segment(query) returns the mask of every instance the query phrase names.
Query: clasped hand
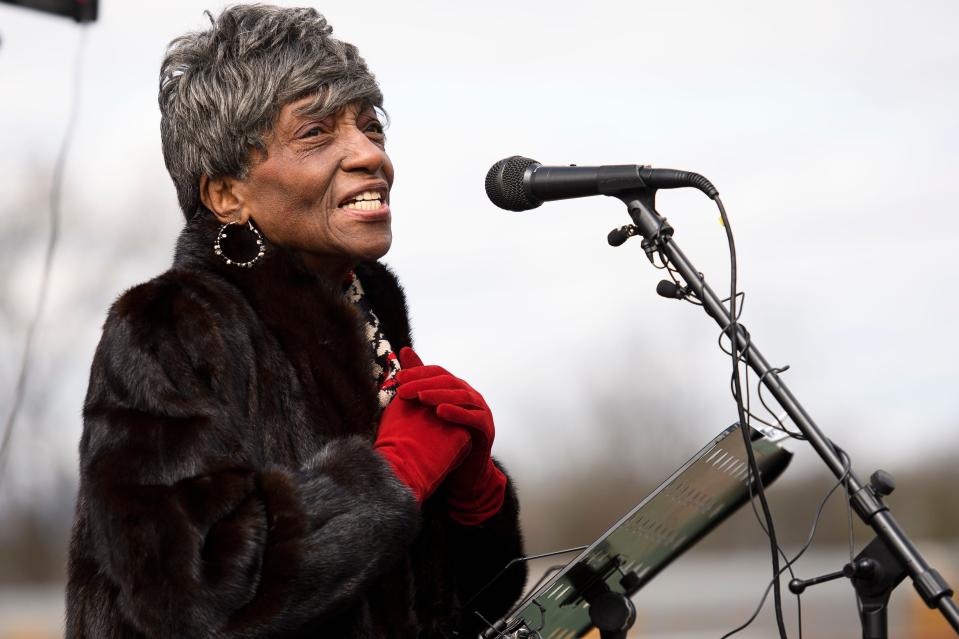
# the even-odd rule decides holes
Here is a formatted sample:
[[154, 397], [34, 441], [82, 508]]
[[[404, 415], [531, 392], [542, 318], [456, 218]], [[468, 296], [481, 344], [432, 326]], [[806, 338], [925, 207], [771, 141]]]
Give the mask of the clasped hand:
[[450, 516], [462, 525], [476, 525], [490, 518], [501, 508], [505, 494], [506, 478], [493, 462], [490, 454], [495, 432], [492, 414], [483, 397], [465, 381], [454, 376], [441, 366], [425, 365], [411, 348], [403, 348], [398, 355], [402, 368], [397, 375], [398, 386], [397, 395], [383, 413], [375, 447], [393, 466], [396, 473], [412, 490], [419, 501], [424, 501], [445, 481], [447, 501]]

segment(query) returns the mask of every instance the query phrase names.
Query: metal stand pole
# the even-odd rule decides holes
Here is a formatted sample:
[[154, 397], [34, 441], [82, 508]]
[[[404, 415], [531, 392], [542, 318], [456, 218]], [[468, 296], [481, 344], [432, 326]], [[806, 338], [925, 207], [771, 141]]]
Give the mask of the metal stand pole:
[[[902, 565], [925, 603], [931, 608], [937, 608], [959, 635], [959, 607], [952, 598], [953, 591], [938, 572], [931, 567], [901, 528], [879, 496], [862, 483], [851, 469], [847, 472], [839, 454], [759, 350], [742, 325], [738, 323], [738, 343], [746, 346], [741, 350], [745, 361], [756, 373], [832, 472], [839, 479], [845, 477], [852, 507], [863, 522], [870, 526], [892, 554]], [[704, 309], [723, 330], [728, 330], [731, 318], [719, 298], [673, 240], [671, 228], [664, 217], [655, 210], [655, 189], [642, 189], [617, 195], [628, 207], [629, 214], [647, 246], [658, 251], [676, 270], [702, 303]]]

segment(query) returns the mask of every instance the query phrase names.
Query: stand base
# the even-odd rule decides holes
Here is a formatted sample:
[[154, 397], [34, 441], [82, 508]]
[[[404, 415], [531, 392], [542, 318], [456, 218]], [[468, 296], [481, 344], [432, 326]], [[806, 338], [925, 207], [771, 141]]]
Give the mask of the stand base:
[[887, 606], [892, 591], [905, 577], [907, 573], [901, 562], [896, 558], [882, 539], [876, 536], [856, 558], [856, 563], [861, 563], [871, 567], [864, 575], [852, 577], [852, 582], [861, 603], [860, 617], [862, 625], [862, 639], [886, 639], [888, 635]]

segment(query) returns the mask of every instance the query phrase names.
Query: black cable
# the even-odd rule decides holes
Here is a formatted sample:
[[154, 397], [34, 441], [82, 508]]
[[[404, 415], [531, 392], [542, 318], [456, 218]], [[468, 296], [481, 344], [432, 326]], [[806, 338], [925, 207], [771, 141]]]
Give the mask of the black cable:
[[[768, 537], [768, 533], [756, 509], [755, 502], [755, 498], [752, 488], [752, 468], [747, 468], [747, 487], [749, 494], [750, 505], [760, 527]], [[751, 412], [751, 395], [750, 370], [748, 365], [745, 370], [745, 384], [746, 388], [745, 411], [747, 418], [747, 422], [751, 426], [751, 419], [756, 418]], [[795, 578], [788, 558], [782, 547], [777, 545], [778, 550], [782, 558], [787, 562], [784, 569], [788, 569], [791, 577]], [[749, 339], [748, 334], [745, 348], [748, 348]], [[814, 527], [816, 522], [814, 519]]]
[[28, 369], [35, 333], [45, 305], [54, 255], [59, 238], [63, 179], [66, 161], [76, 124], [81, 92], [81, 74], [87, 31], [85, 25], [81, 25], [74, 65], [73, 92], [67, 126], [60, 145], [54, 168], [50, 193], [50, 231], [44, 261], [36, 307], [27, 329], [24, 348], [11, 408], [6, 421], [0, 446], [0, 482], [2, 480], [9, 455], [9, 449], [15, 424], [25, 393]]
[[[791, 438], [801, 441], [806, 441], [806, 437], [785, 427], [779, 416], [775, 414], [765, 401], [762, 394], [762, 382], [768, 374], [775, 372], [780, 373], [789, 369], [788, 365], [782, 368], [772, 368], [761, 375], [757, 384], [757, 390], [760, 401], [766, 411], [775, 419], [776, 423], [771, 422], [758, 416], [751, 411], [750, 400], [751, 385], [749, 380], [750, 370], [747, 366], [745, 370], [745, 380], [747, 389], [745, 413], [749, 424], [754, 420], [768, 427], [782, 432]], [[734, 381], [730, 378], [730, 391], [735, 399]], [[750, 338], [747, 331], [747, 338], [742, 350], [747, 349], [750, 343]], [[720, 349], [728, 355], [732, 354], [722, 346], [721, 340], [722, 334], [720, 334]]]
[[496, 629], [495, 625], [493, 624], [484, 616], [478, 611], [473, 611], [476, 616], [480, 619], [487, 625], [488, 629], [493, 629], [496, 633], [496, 637], [504, 639], [511, 639], [501, 631]]
[[[825, 506], [838, 488], [845, 483], [851, 468], [851, 463], [847, 454], [836, 447], [844, 462], [843, 473], [840, 477], [826, 493], [819, 503], [817, 507], [812, 526], [802, 547], [785, 565], [780, 571], [779, 576], [788, 569], [791, 573], [791, 566], [802, 557], [812, 543]], [[778, 575], [768, 583], [758, 605], [750, 617], [742, 624], [721, 637], [721, 639], [726, 639], [746, 628], [755, 620], [762, 608], [775, 581], [778, 581]], [[766, 530], [756, 510], [750, 483], [750, 502], [754, 513], [764, 533]], [[801, 599], [797, 594], [797, 604], [799, 612], [799, 632], [801, 638]], [[778, 550], [787, 558], [781, 548]]]
[[[551, 575], [567, 566], [569, 564], [557, 564], [546, 569], [543, 575], [526, 592], [531, 593], [500, 618], [505, 619], [511, 616], [529, 600], [539, 608], [541, 616], [541, 623], [538, 630], [530, 630], [539, 637], [539, 632], [545, 625], [545, 611], [541, 605], [534, 599], [529, 598], [536, 593], [538, 589]], [[498, 635], [502, 635], [502, 632], [498, 630], [482, 617], [475, 609], [474, 612], [486, 623], [488, 627], [493, 629]], [[547, 553], [547, 556], [551, 554], [560, 554], [567, 551], [561, 551], [554, 553]], [[585, 545], [579, 549], [586, 549]], [[472, 599], [468, 603], [472, 603]]]
[[781, 639], [788, 639], [783, 616], [781, 585], [779, 581], [780, 570], [778, 546], [773, 521], [752, 446], [751, 438], [743, 404], [739, 364], [740, 364], [739, 330], [736, 307], [737, 295], [736, 287], [737, 271], [735, 243], [725, 209], [718, 194], [713, 199], [717, 204], [726, 234], [729, 248], [730, 264], [729, 322], [727, 329], [730, 334], [734, 383], [738, 416], [749, 465], [757, 481], [757, 492], [759, 496], [768, 533], [772, 563], [774, 602], [777, 625]]
[[778, 368], [771, 368], [761, 375], [757, 384], [757, 391], [759, 399], [764, 408], [777, 422], [778, 426], [772, 426], [784, 432], [792, 438], [802, 441], [808, 440], [802, 433], [792, 431], [786, 428], [782, 421], [769, 406], [764, 399], [762, 392], [764, 381], [766, 376], [772, 373], [781, 374], [789, 370], [790, 366], [786, 365]]
[[[796, 563], [811, 546], [821, 519], [823, 508], [848, 475], [850, 468], [849, 458], [845, 456], [845, 464], [842, 475], [839, 479], [826, 493], [820, 501], [813, 519], [813, 523], [805, 542], [793, 558], [788, 560], [779, 575], [788, 568], [791, 576], [795, 577], [792, 572], [792, 565]], [[765, 603], [773, 584], [770, 580], [755, 611], [744, 624], [724, 635], [724, 639], [744, 629], [754, 621]], [[802, 601], [799, 595], [795, 595], [799, 609], [799, 632], [802, 636]], [[758, 520], [759, 516], [754, 503], [750, 500], [754, 514]], [[786, 555], [780, 547], [780, 551], [785, 559]], [[758, 523], [762, 527], [762, 520]], [[767, 531], [764, 526], [763, 532]]]
[[[702, 302], [698, 298], [695, 292], [691, 289], [686, 287], [681, 280], [679, 271], [672, 267], [667, 256], [660, 251], [658, 254], [662, 263], [662, 267], [657, 266], [653, 261], [653, 267], [665, 269], [673, 282], [679, 290], [685, 292], [680, 299], [689, 303], [695, 306], [702, 306]], [[702, 279], [702, 275], [700, 272], [700, 279]]]
[[[780, 374], [790, 369], [789, 365], [779, 368], [770, 368], [761, 375], [757, 384], [757, 392], [761, 403], [765, 410], [776, 420], [775, 424], [764, 419], [752, 412], [749, 402], [751, 386], [749, 380], [750, 369], [745, 356], [740, 356], [740, 361], [747, 365], [745, 372], [746, 388], [747, 386], [745, 412], [748, 424], [753, 419], [773, 429], [779, 430], [795, 440], [806, 441], [806, 437], [800, 433], [789, 430], [766, 402], [762, 394], [763, 382], [768, 375], [774, 373]], [[743, 353], [747, 351], [751, 343], [751, 335], [745, 327], [740, 327], [745, 335], [745, 341], [739, 350]], [[721, 351], [728, 355], [732, 356], [732, 349], [727, 350], [723, 344], [722, 338], [726, 335], [728, 329], [720, 332], [718, 339], [718, 345]], [[731, 391], [735, 400], [736, 395], [734, 381], [731, 377], [730, 381]], [[744, 301], [744, 291], [739, 298]], [[742, 315], [741, 307], [738, 314]], [[727, 302], [729, 297], [722, 301]]]
[[[746, 388], [745, 409], [747, 421], [751, 429], [751, 422], [754, 418], [763, 423], [769, 424], [751, 413], [751, 394], [750, 369], [748, 364], [745, 369], [745, 384]], [[762, 522], [756, 509], [754, 497], [752, 490], [752, 469], [749, 467], [747, 475], [747, 485], [750, 497], [750, 505], [757, 520], [764, 533], [769, 534]], [[778, 542], [776, 546], [779, 553], [786, 562], [784, 569], [788, 571], [791, 578], [796, 579], [792, 567], [792, 563]], [[802, 639], [801, 622], [801, 597], [797, 593], [797, 624], [799, 639]], [[745, 329], [746, 337], [746, 342], [743, 347], [744, 353], [749, 347], [752, 338]], [[818, 524], [819, 512], [814, 520], [813, 529]], [[742, 313], [742, 308], [740, 308], [740, 316]]]
[[[722, 339], [729, 331], [729, 327], [728, 327], [719, 333], [718, 340], [718, 345], [721, 351], [727, 355], [732, 356], [733, 353], [731, 348], [727, 349], [724, 345]], [[739, 349], [740, 353], [744, 353], [748, 348], [751, 342], [751, 336], [745, 327], [740, 326], [745, 336], [745, 340]], [[747, 363], [743, 354], [739, 356], [739, 361], [743, 363]], [[723, 301], [728, 301], [728, 297], [727, 299]]]
[[[854, 551], [854, 529], [851, 505], [851, 495], [849, 489], [848, 481], [843, 483], [846, 496], [846, 507], [848, 534], [848, 546], [850, 563], [855, 562]], [[854, 595], [857, 608], [861, 616], [862, 610], [862, 602], [860, 598], [858, 590], [854, 589]], [[842, 457], [848, 457], [845, 452], [837, 445], [832, 440], [828, 440], [833, 449]]]
[[[849, 458], [843, 450], [840, 455], [844, 462], [843, 472], [839, 479], [832, 485], [821, 500], [817, 508], [813, 524], [805, 542], [801, 549], [792, 559], [788, 561], [790, 565], [796, 561], [803, 555], [810, 545], [817, 528], [823, 510], [827, 502], [839, 487], [843, 485], [851, 469], [851, 463]], [[759, 515], [753, 503], [753, 511], [758, 520]], [[760, 520], [760, 525], [765, 533], [767, 531]], [[750, 501], [752, 502], [752, 495]]]
[[[464, 604], [460, 605], [457, 609], [462, 610], [467, 608], [508, 570], [514, 565], [522, 562], [585, 550], [589, 545], [575, 547], [533, 555], [518, 557], [511, 560], [482, 587], [473, 594]], [[508, 613], [504, 617], [510, 614], [526, 602], [529, 597], [523, 600]]]
[[[739, 304], [738, 310], [737, 321], [742, 315], [744, 307], [745, 294], [744, 290], [737, 293], [739, 299], [737, 303]], [[728, 303], [729, 299], [728, 297], [721, 300], [721, 303]]]
[[[754, 513], [770, 543], [774, 576], [767, 587], [755, 612], [743, 625], [723, 637], [728, 637], [748, 626], [759, 613], [771, 587], [774, 592], [777, 625], [781, 639], [787, 639], [782, 610], [781, 584], [778, 579], [786, 569], [793, 575], [791, 566], [808, 548], [820, 519], [822, 508], [841, 483], [847, 492], [846, 506], [849, 531], [849, 546], [851, 559], [854, 551], [853, 529], [847, 478], [849, 471], [848, 456], [830, 441], [834, 448], [846, 461], [843, 474], [838, 481], [826, 494], [819, 506], [809, 538], [797, 555], [791, 561], [777, 543], [774, 524], [756, 462], [750, 436], [750, 423], [753, 419], [771, 428], [777, 429], [794, 439], [807, 440], [804, 435], [790, 430], [770, 408], [762, 394], [762, 387], [766, 376], [774, 372], [778, 374], [787, 371], [789, 366], [770, 369], [761, 375], [757, 384], [757, 391], [761, 405], [775, 419], [776, 425], [759, 417], [750, 410], [750, 385], [747, 355], [750, 344], [749, 330], [737, 324], [742, 312], [742, 307], [737, 311], [736, 302], [744, 299], [744, 293], [736, 292], [737, 264], [734, 239], [725, 209], [717, 194], [713, 199], [718, 207], [729, 245], [730, 263], [730, 296], [720, 301], [729, 303], [729, 315], [731, 320], [719, 336], [719, 348], [733, 360], [733, 373], [730, 380], [732, 393], [736, 402], [740, 427], [744, 440], [748, 461], [749, 472], [757, 478], [757, 491], [763, 511], [762, 520], [756, 510], [750, 479], [750, 502]], [[675, 284], [683, 288], [663, 251], [659, 251], [662, 265], [657, 265], [654, 259], [649, 259], [656, 268], [666, 270]], [[739, 366], [740, 361], [747, 365], [745, 376], [746, 398], [744, 403]], [[800, 639], [802, 635], [802, 619], [801, 598], [797, 595], [797, 620]], [[728, 334], [730, 341], [730, 350], [724, 347], [722, 337]], [[779, 568], [779, 554], [787, 561], [783, 568]], [[685, 295], [682, 299], [697, 304], [694, 300]], [[740, 347], [740, 328], [745, 339]], [[857, 605], [861, 606], [857, 594]]]
[[546, 569], [542, 576], [528, 590], [529, 593], [535, 593], [541, 585], [555, 573], [560, 570], [566, 567], [569, 564], [557, 564]]
[[[778, 559], [780, 553], [786, 558], [776, 539], [774, 524], [751, 443], [750, 420], [754, 419], [772, 428], [776, 428], [795, 438], [800, 438], [786, 428], [778, 417], [773, 415], [777, 422], [777, 426], [753, 414], [750, 409], [749, 369], [746, 354], [749, 348], [750, 336], [747, 329], [737, 324], [742, 312], [742, 305], [737, 311], [737, 302], [744, 304], [744, 293], [736, 291], [737, 263], [734, 238], [724, 206], [717, 193], [713, 198], [717, 205], [727, 237], [730, 259], [730, 295], [720, 303], [728, 302], [730, 321], [719, 336], [719, 348], [731, 357], [733, 364], [733, 373], [730, 380], [732, 393], [736, 402], [740, 428], [744, 441], [750, 473], [757, 478], [757, 488], [766, 524], [761, 526], [769, 538], [773, 572], [773, 585], [777, 625], [781, 639], [787, 639], [782, 609], [781, 587], [778, 576], [782, 574]], [[647, 249], [650, 260], [656, 268], [666, 270], [675, 284], [682, 287], [662, 250], [658, 251], [662, 263], [658, 264]], [[740, 362], [747, 364], [746, 377], [746, 398], [744, 404], [739, 366]], [[727, 333], [730, 340], [730, 350], [724, 347], [721, 339]], [[760, 400], [764, 407], [769, 410], [759, 389]], [[740, 346], [739, 329], [743, 331], [744, 341]], [[685, 301], [695, 302], [684, 296]], [[801, 617], [799, 623], [801, 635]]]

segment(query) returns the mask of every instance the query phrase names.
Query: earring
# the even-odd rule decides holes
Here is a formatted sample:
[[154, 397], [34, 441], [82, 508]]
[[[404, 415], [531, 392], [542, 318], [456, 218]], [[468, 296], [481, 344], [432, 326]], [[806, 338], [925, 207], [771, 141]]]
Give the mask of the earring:
[[[256, 254], [252, 259], [245, 261], [239, 261], [231, 258], [226, 255], [220, 241], [227, 238], [227, 228], [232, 225], [237, 224], [241, 222], [232, 221], [225, 224], [221, 225], [213, 246], [215, 254], [222, 257], [227, 265], [231, 265], [244, 268], [250, 268], [265, 255], [265, 245], [264, 240], [260, 232], [252, 225], [252, 220], [248, 220], [248, 228], [253, 234], [252, 239], [255, 239]], [[237, 238], [247, 244], [248, 238]], [[248, 244], [247, 249], [251, 248]], [[252, 252], [248, 249], [247, 253]]]

